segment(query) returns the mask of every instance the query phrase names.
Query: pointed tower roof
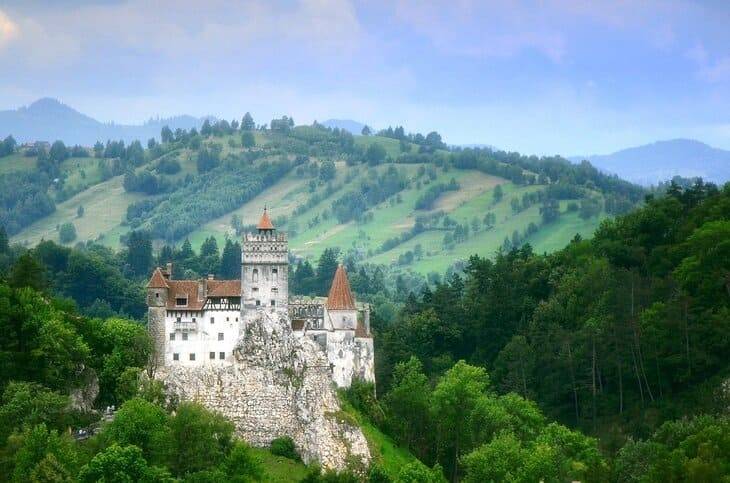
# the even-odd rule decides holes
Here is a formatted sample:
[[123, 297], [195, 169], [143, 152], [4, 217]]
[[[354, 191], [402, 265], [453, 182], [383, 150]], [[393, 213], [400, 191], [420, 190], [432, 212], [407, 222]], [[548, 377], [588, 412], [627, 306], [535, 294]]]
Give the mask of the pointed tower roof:
[[326, 306], [328, 310], [355, 310], [355, 300], [352, 294], [348, 278], [345, 270], [342, 264], [340, 264], [337, 269], [328, 295]]
[[157, 267], [153, 273], [151, 278], [148, 283], [147, 288], [169, 288], [169, 287], [160, 267]]
[[268, 214], [267, 209], [266, 207], [265, 207], [261, 218], [257, 226], [258, 231], [259, 230], [274, 230], [274, 227]]

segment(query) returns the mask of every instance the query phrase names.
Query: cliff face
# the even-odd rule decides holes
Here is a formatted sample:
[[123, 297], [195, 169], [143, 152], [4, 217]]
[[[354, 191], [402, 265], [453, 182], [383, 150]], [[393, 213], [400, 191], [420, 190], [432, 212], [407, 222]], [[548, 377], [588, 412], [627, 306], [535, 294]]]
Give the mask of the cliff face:
[[366, 440], [360, 429], [340, 417], [340, 408], [326, 355], [309, 338], [298, 338], [292, 334], [288, 317], [282, 313], [271, 314], [259, 311], [246, 321], [246, 328], [234, 351], [235, 361], [233, 365], [192, 367], [163, 367], [155, 376], [165, 382], [169, 392], [185, 400], [197, 401], [212, 410], [218, 411], [233, 421], [238, 435], [251, 444], [264, 447], [277, 437], [287, 435], [293, 439], [305, 462], [317, 461], [325, 468], [341, 470], [352, 464], [369, 465], [370, 455]]

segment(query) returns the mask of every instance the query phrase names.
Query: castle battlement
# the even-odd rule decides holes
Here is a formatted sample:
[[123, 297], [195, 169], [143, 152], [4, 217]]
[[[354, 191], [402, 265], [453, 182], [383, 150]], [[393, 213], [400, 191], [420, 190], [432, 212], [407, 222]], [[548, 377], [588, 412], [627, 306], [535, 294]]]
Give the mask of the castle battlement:
[[286, 234], [276, 231], [265, 209], [255, 233], [246, 233], [243, 237], [241, 275], [240, 280], [217, 280], [212, 276], [199, 280], [173, 280], [171, 263], [164, 269], [158, 267], [153, 273], [147, 287], [148, 329], [155, 343], [156, 365], [165, 367], [214, 365], [223, 366], [234, 364], [236, 347], [246, 347], [239, 343], [245, 335], [245, 326], [263, 315], [281, 321], [288, 326], [296, 337], [305, 337], [315, 341], [328, 358], [333, 381], [340, 387], [348, 387], [354, 377], [374, 382], [374, 363], [373, 344], [369, 321], [370, 305], [355, 302], [345, 270], [341, 265], [336, 271], [328, 297], [297, 297], [290, 299], [288, 290], [289, 254]]

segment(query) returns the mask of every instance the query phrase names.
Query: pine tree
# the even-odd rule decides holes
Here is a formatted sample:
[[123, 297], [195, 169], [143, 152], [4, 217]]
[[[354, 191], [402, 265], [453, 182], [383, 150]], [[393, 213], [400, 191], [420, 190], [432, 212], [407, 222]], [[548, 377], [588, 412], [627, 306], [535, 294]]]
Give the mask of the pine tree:
[[6, 231], [4, 227], [5, 226], [0, 225], [0, 253], [5, 253], [8, 251], [9, 247], [9, 239]]
[[318, 262], [317, 271], [317, 284], [316, 291], [321, 295], [326, 295], [329, 289], [338, 265], [339, 248], [327, 248], [321, 255]]
[[236, 241], [235, 243], [228, 239], [227, 238], [222, 255], [219, 276], [224, 279], [236, 279], [240, 277], [241, 257], [241, 245]]

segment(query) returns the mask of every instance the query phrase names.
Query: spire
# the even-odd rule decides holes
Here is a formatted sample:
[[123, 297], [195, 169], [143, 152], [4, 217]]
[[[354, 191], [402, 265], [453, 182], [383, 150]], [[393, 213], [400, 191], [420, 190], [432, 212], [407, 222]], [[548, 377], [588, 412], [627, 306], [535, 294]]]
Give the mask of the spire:
[[157, 267], [153, 273], [151, 278], [148, 283], [147, 288], [169, 288], [164, 276], [160, 267]]
[[329, 292], [326, 305], [328, 310], [355, 310], [355, 300], [352, 294], [348, 278], [345, 270], [342, 264], [340, 264], [337, 269]]
[[258, 231], [259, 230], [274, 230], [274, 227], [268, 214], [267, 209], [266, 207], [265, 207], [261, 218], [257, 226]]

